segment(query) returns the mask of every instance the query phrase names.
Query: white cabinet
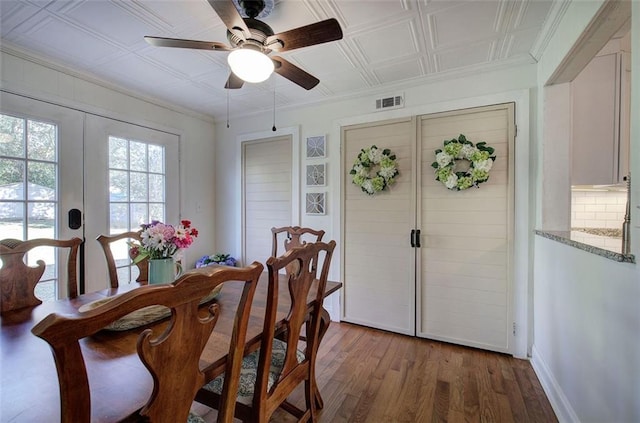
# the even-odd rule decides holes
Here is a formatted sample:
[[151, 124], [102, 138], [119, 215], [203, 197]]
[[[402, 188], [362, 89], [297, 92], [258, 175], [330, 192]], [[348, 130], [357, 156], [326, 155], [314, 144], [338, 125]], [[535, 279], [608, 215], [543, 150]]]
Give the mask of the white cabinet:
[[629, 118], [630, 68], [629, 53], [619, 51], [596, 56], [571, 83], [572, 131], [572, 185], [606, 185], [620, 183], [628, 172], [629, 138]]

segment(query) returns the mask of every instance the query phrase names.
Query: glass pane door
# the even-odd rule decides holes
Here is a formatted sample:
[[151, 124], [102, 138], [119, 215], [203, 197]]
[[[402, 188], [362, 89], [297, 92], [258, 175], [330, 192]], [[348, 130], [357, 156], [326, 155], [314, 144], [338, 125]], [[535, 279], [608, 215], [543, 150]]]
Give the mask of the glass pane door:
[[[83, 238], [82, 230], [73, 230], [69, 228], [66, 220], [68, 209], [81, 208], [82, 196], [82, 114], [60, 107], [5, 93], [0, 94], [0, 239], [11, 238], [22, 240], [41, 238], [53, 238], [66, 239], [77, 236]], [[31, 251], [27, 257], [28, 264], [35, 266], [38, 260], [43, 260], [47, 266], [44, 274], [36, 289], [36, 296], [45, 301], [66, 296], [65, 265], [67, 256], [59, 257], [55, 248], [41, 247]]]
[[[87, 157], [86, 162], [86, 214], [85, 221], [87, 228], [86, 260], [87, 266], [87, 291], [106, 288], [109, 284], [103, 251], [95, 239], [101, 234], [113, 235], [139, 229], [141, 224], [156, 220], [177, 224], [179, 216], [178, 193], [178, 136], [100, 117], [88, 116], [86, 136]], [[123, 240], [111, 247], [118, 267], [119, 281], [133, 281], [137, 276], [137, 268], [130, 265], [127, 240]]]

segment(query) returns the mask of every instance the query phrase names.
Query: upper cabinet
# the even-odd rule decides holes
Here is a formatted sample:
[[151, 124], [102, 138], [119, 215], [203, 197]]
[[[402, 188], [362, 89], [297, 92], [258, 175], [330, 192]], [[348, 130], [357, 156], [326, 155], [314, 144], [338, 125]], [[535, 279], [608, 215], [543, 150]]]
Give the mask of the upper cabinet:
[[630, 50], [627, 45], [629, 36], [611, 40], [571, 83], [572, 173], [572, 185], [606, 185], [622, 183], [629, 170], [630, 100]]

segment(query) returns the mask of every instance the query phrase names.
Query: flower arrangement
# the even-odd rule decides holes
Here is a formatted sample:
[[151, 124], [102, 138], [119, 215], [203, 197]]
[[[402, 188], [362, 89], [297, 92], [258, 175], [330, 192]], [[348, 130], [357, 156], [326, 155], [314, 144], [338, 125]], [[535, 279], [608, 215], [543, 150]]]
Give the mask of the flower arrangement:
[[200, 258], [196, 263], [196, 268], [205, 267], [212, 264], [217, 264], [231, 266], [236, 266], [237, 260], [229, 254], [223, 254], [219, 253], [212, 255], [206, 255]]
[[[361, 190], [369, 195], [373, 195], [384, 190], [395, 182], [395, 178], [399, 173], [396, 161], [396, 156], [388, 149], [380, 149], [374, 145], [370, 147], [362, 150], [358, 155], [350, 172], [354, 184], [361, 188]], [[370, 174], [375, 171], [374, 177]]]
[[130, 243], [130, 254], [135, 264], [146, 258], [153, 259], [171, 258], [181, 250], [189, 247], [198, 235], [197, 229], [191, 226], [190, 220], [182, 220], [178, 226], [174, 226], [155, 220], [148, 224], [141, 224], [141, 243], [134, 242]]
[[[480, 142], [474, 145], [471, 141], [468, 141], [464, 135], [460, 134], [458, 139], [452, 139], [444, 142], [444, 148], [435, 150], [435, 156], [436, 160], [430, 165], [435, 169], [436, 179], [443, 183], [449, 190], [465, 190], [473, 186], [478, 187], [480, 183], [488, 181], [489, 173], [496, 158], [493, 154], [495, 150], [491, 147], [487, 146], [485, 142]], [[457, 170], [456, 165], [460, 160], [465, 160], [469, 162], [469, 168], [465, 171]]]

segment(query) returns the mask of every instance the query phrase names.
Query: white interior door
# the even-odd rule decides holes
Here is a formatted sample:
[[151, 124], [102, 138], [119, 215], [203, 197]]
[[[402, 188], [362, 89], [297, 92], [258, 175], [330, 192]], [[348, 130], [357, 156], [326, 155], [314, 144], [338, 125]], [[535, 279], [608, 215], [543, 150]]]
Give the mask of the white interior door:
[[[100, 234], [115, 234], [139, 229], [141, 224], [156, 220], [176, 225], [179, 221], [179, 136], [172, 134], [93, 115], [87, 115], [85, 137], [85, 171], [86, 279], [85, 288], [87, 292], [102, 289], [109, 285], [104, 253], [96, 239]], [[128, 246], [123, 242], [114, 253], [114, 259], [128, 261]]]
[[[406, 334], [414, 335], [415, 315], [415, 284], [414, 280], [415, 252], [410, 243], [410, 234], [415, 225], [415, 120], [411, 118], [344, 127], [342, 137], [344, 198], [342, 215], [343, 227], [342, 261], [343, 265], [343, 320], [350, 322]], [[400, 173], [391, 189], [369, 196], [353, 183], [349, 172], [360, 150], [373, 145], [383, 149], [390, 149], [396, 156]]]
[[[417, 268], [417, 336], [503, 352], [510, 352], [512, 319], [511, 306], [513, 239], [513, 200], [514, 104], [505, 104], [423, 116], [419, 117], [419, 137], [421, 169], [420, 198], [418, 205], [418, 226], [421, 230], [422, 239]], [[476, 188], [459, 191], [448, 190], [441, 182], [436, 181], [431, 163], [435, 161], [435, 150], [443, 147], [444, 140], [456, 138], [462, 133], [475, 144], [484, 141], [495, 150], [496, 159], [490, 172], [490, 179]]]
[[271, 227], [291, 226], [294, 222], [292, 202], [293, 194], [293, 175], [292, 136], [284, 136], [254, 141], [246, 141], [242, 145], [243, 237], [243, 262], [247, 264], [257, 261], [263, 263], [271, 256], [272, 248]]
[[[68, 212], [72, 209], [83, 210], [83, 180], [82, 175], [84, 114], [77, 111], [5, 92], [0, 92], [0, 239], [7, 238], [21, 239], [48, 238], [68, 239], [74, 237], [83, 238], [83, 228], [70, 229], [68, 219]], [[47, 262], [47, 269], [36, 289], [36, 296], [45, 301], [66, 296], [66, 256], [58, 255], [53, 248], [40, 247], [28, 255], [28, 262], [34, 265], [39, 258]]]

